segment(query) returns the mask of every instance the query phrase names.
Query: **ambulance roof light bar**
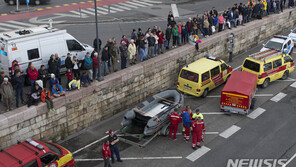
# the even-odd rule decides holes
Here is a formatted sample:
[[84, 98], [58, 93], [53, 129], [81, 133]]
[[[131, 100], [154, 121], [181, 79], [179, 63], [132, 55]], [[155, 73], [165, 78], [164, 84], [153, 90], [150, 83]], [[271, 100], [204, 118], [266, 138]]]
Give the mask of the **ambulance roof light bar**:
[[36, 142], [31, 139], [26, 139], [27, 142], [31, 145], [39, 149], [39, 150], [43, 150], [45, 148], [43, 146]]
[[258, 60], [263, 60], [279, 55], [280, 52], [276, 50], [271, 49], [269, 50], [261, 52], [258, 52], [251, 55], [248, 57], [251, 57]]
[[208, 59], [216, 61], [220, 61], [220, 59], [212, 56], [207, 55], [203, 56]]

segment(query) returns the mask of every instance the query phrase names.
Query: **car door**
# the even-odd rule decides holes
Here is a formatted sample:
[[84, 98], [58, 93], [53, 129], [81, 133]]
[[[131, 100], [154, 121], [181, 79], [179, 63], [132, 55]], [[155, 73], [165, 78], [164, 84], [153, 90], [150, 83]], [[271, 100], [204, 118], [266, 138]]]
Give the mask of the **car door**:
[[271, 81], [273, 81], [279, 79], [282, 75], [283, 71], [282, 62], [282, 58], [280, 58], [278, 59], [273, 61], [273, 74], [271, 78], [272, 78]]
[[228, 74], [227, 76], [228, 72], [227, 74], [227, 70], [229, 67], [224, 63], [222, 64], [221, 65], [221, 74], [223, 78], [224, 81], [226, 81]]
[[211, 80], [213, 81], [210, 86], [210, 90], [213, 89], [218, 86], [224, 82], [223, 77], [221, 74], [220, 70], [220, 66], [219, 65], [214, 68], [210, 70], [211, 76]]

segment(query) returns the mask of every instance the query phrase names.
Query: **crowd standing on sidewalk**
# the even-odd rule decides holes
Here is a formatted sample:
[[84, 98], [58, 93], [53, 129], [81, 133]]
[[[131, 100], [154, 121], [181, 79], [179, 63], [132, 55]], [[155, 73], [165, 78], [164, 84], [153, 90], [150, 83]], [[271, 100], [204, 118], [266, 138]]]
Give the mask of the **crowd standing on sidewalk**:
[[[141, 62], [159, 55], [170, 49], [189, 43], [196, 42], [196, 50], [198, 51], [198, 44], [200, 42], [200, 37], [208, 37], [216, 33], [243, 25], [255, 19], [262, 19], [262, 17], [277, 13], [282, 13], [285, 7], [291, 8], [294, 7], [294, 0], [278, 0], [251, 0], [244, 4], [236, 4], [224, 11], [219, 13], [214, 7], [210, 10], [204, 11], [203, 15], [197, 15], [182, 22], [175, 19], [172, 12], [169, 12], [167, 19], [167, 25], [164, 30], [157, 25], [144, 31], [141, 28], [133, 29], [130, 35], [130, 39], [124, 34], [120, 40], [113, 38], [109, 38], [105, 44], [99, 39], [95, 39], [93, 43], [94, 51], [86, 54], [83, 60], [80, 60], [75, 56], [68, 53], [63, 65], [61, 60], [58, 54], [52, 54], [47, 66], [35, 67], [31, 61], [26, 71], [20, 71], [17, 60], [13, 60], [11, 68], [11, 76], [6, 76], [2, 71], [0, 77], [0, 100], [5, 103], [6, 111], [12, 110], [14, 98], [17, 109], [21, 104], [27, 104], [28, 106], [35, 105], [42, 101], [47, 103], [50, 111], [54, 111], [53, 107], [50, 101], [57, 97], [64, 96], [65, 91], [79, 90], [81, 86], [88, 86], [100, 76], [99, 67], [102, 63], [103, 75], [107, 75], [118, 70], [118, 66], [123, 69], [133, 65], [138, 61]], [[62, 83], [62, 76], [61, 72], [62, 66], [65, 66], [66, 70], [67, 81]], [[24, 91], [24, 84], [30, 85], [30, 91]], [[46, 92], [45, 95], [41, 100], [41, 92]], [[51, 97], [48, 93], [51, 93]]]

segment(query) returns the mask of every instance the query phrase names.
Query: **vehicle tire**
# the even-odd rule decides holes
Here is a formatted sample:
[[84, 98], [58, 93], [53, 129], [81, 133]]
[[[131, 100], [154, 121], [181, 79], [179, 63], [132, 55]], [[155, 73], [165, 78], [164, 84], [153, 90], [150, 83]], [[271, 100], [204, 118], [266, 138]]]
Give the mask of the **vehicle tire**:
[[253, 98], [251, 102], [250, 109], [253, 110], [255, 108], [256, 98]]
[[265, 79], [262, 85], [262, 88], [267, 88], [269, 85], [270, 79], [268, 78], [266, 79]]
[[35, 5], [40, 5], [40, 0], [35, 0]]
[[203, 99], [204, 98], [208, 95], [208, 89], [209, 88], [205, 89], [202, 95]]
[[169, 133], [170, 128], [169, 130], [170, 123], [168, 123], [168, 124], [164, 126], [161, 130], [160, 135], [167, 136]]
[[284, 80], [286, 80], [289, 76], [289, 72], [287, 71], [285, 71], [281, 79]]
[[17, 3], [13, 0], [9, 0], [8, 3], [10, 5], [15, 5]]

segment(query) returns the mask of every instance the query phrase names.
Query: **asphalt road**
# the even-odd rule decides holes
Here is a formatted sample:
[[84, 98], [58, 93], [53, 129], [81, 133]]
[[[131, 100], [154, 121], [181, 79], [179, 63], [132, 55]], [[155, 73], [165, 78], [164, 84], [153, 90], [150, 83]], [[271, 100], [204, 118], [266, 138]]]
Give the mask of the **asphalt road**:
[[[122, 142], [119, 143], [119, 148], [124, 161], [123, 163], [115, 163], [114, 166], [135, 166], [139, 167], [143, 166], [157, 166], [162, 167], [177, 166], [199, 166], [203, 167], [208, 166], [215, 167], [226, 166], [228, 159], [245, 158], [277, 158], [289, 159], [295, 154], [296, 150], [294, 146], [296, 140], [295, 131], [295, 106], [293, 103], [295, 100], [295, 88], [288, 86], [296, 81], [296, 75], [294, 71], [288, 80], [280, 80], [273, 82], [267, 89], [258, 88], [256, 95], [257, 102], [254, 109], [261, 108], [267, 110], [255, 119], [236, 114], [228, 115], [219, 112], [220, 93], [224, 85], [217, 88], [212, 91], [207, 98], [198, 98], [191, 96], [185, 95], [185, 105], [189, 105], [194, 109], [198, 107], [205, 116], [206, 129], [210, 134], [205, 135], [204, 147], [211, 150], [203, 155], [199, 149], [195, 154], [191, 147], [191, 143], [185, 143], [181, 136], [177, 136], [177, 141], [173, 141], [164, 136], [159, 136], [142, 149]], [[106, 131], [110, 129], [119, 129], [121, 120], [125, 112], [122, 112], [107, 120], [105, 120], [79, 133], [73, 135], [66, 140], [59, 143], [72, 151], [79, 167], [90, 166], [102, 166], [101, 155], [101, 147]], [[261, 44], [256, 47], [251, 49], [246, 52], [236, 56], [233, 62], [228, 64], [235, 68], [240, 66], [244, 58], [249, 55], [260, 50]], [[221, 137], [224, 132], [234, 125], [241, 128], [240, 130], [228, 138]], [[280, 92], [285, 93], [286, 97], [276, 103], [269, 100]], [[289, 167], [293, 164], [295, 160], [289, 162]], [[292, 55], [295, 60], [295, 54]]]

